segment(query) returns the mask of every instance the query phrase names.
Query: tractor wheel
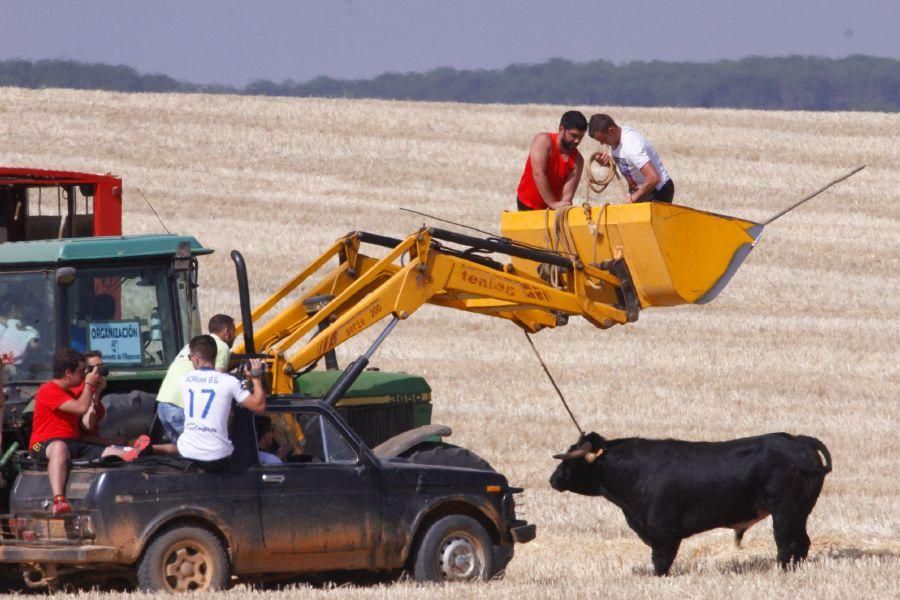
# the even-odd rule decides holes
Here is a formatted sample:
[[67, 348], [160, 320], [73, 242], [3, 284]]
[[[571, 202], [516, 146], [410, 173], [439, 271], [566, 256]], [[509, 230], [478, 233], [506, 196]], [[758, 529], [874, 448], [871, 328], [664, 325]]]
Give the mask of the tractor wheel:
[[206, 529], [192, 526], [172, 528], [155, 538], [146, 549], [138, 565], [138, 583], [141, 590], [155, 592], [178, 593], [213, 591], [223, 589], [228, 581], [229, 567], [225, 551], [219, 538]]
[[413, 578], [419, 582], [434, 582], [443, 583], [481, 581], [489, 579], [494, 573], [492, 562], [492, 550], [490, 538], [482, 525], [470, 517], [462, 515], [450, 515], [440, 519], [430, 526], [417, 547], [413, 569]]
[[495, 471], [488, 462], [470, 450], [454, 445], [441, 442], [427, 442], [418, 445], [405, 452], [402, 456], [411, 462], [417, 464], [442, 466], [459, 467], [490, 471]]

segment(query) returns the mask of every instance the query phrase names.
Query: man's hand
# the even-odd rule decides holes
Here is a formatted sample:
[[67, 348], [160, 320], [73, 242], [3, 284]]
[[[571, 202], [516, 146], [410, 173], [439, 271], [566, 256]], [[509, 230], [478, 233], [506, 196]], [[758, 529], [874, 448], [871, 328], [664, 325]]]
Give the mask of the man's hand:
[[279, 446], [276, 452], [276, 456], [284, 463], [290, 455], [291, 451], [291, 448], [288, 444], [283, 446]]
[[97, 365], [91, 367], [84, 379], [85, 383], [92, 386], [97, 390], [99, 382], [102, 379], [98, 372]]
[[263, 372], [263, 365], [262, 360], [257, 358], [249, 359], [249, 369], [247, 369], [247, 374], [251, 379], [256, 380], [261, 379]]
[[610, 155], [605, 152], [601, 152], [597, 160], [601, 166], [608, 167], [610, 164]]
[[98, 375], [98, 380], [95, 391], [95, 399], [94, 397], [95, 402], [99, 402], [101, 395], [105, 389], [107, 385], [107, 381], [105, 377]]
[[0, 364], [4, 365], [13, 364], [15, 357], [13, 352], [8, 352], [0, 354]]

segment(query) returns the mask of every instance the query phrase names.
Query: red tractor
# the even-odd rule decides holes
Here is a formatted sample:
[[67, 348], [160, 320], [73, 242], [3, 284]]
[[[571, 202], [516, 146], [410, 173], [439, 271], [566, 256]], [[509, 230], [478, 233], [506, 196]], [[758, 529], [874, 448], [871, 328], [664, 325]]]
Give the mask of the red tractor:
[[122, 180], [109, 174], [101, 175], [74, 172], [2, 167], [0, 171], [0, 243], [38, 240], [122, 235]]

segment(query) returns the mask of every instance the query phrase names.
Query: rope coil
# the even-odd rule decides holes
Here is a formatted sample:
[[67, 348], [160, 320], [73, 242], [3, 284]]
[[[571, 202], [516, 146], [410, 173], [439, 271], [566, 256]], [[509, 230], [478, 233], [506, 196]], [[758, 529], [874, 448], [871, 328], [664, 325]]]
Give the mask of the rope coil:
[[[605, 151], [597, 151], [590, 156], [586, 170], [587, 174], [588, 184], [586, 188], [586, 201], [588, 198], [587, 194], [591, 191], [600, 194], [615, 180], [621, 178], [610, 153]], [[595, 163], [607, 169], [606, 174], [598, 178], [594, 176], [593, 167]], [[607, 164], [605, 167], [599, 160], [605, 156], [607, 160]]]

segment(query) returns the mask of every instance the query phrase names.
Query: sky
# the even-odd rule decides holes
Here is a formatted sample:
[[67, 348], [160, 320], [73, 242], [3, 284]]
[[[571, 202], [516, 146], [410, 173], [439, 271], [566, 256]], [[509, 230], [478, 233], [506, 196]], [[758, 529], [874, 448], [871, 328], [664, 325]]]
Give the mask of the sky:
[[187, 82], [244, 85], [256, 79], [305, 81], [321, 75], [344, 79], [369, 78], [385, 72], [420, 72], [439, 67], [495, 69], [516, 63], [539, 63], [555, 57], [581, 62], [602, 59], [618, 63], [653, 60], [700, 61], [795, 54], [834, 57], [864, 54], [900, 59], [900, 0], [644, 0], [628, 2], [569, 0], [565, 2], [468, 0], [78, 0], [0, 0], [0, 59], [59, 59], [129, 65], [143, 73], [162, 73]]

